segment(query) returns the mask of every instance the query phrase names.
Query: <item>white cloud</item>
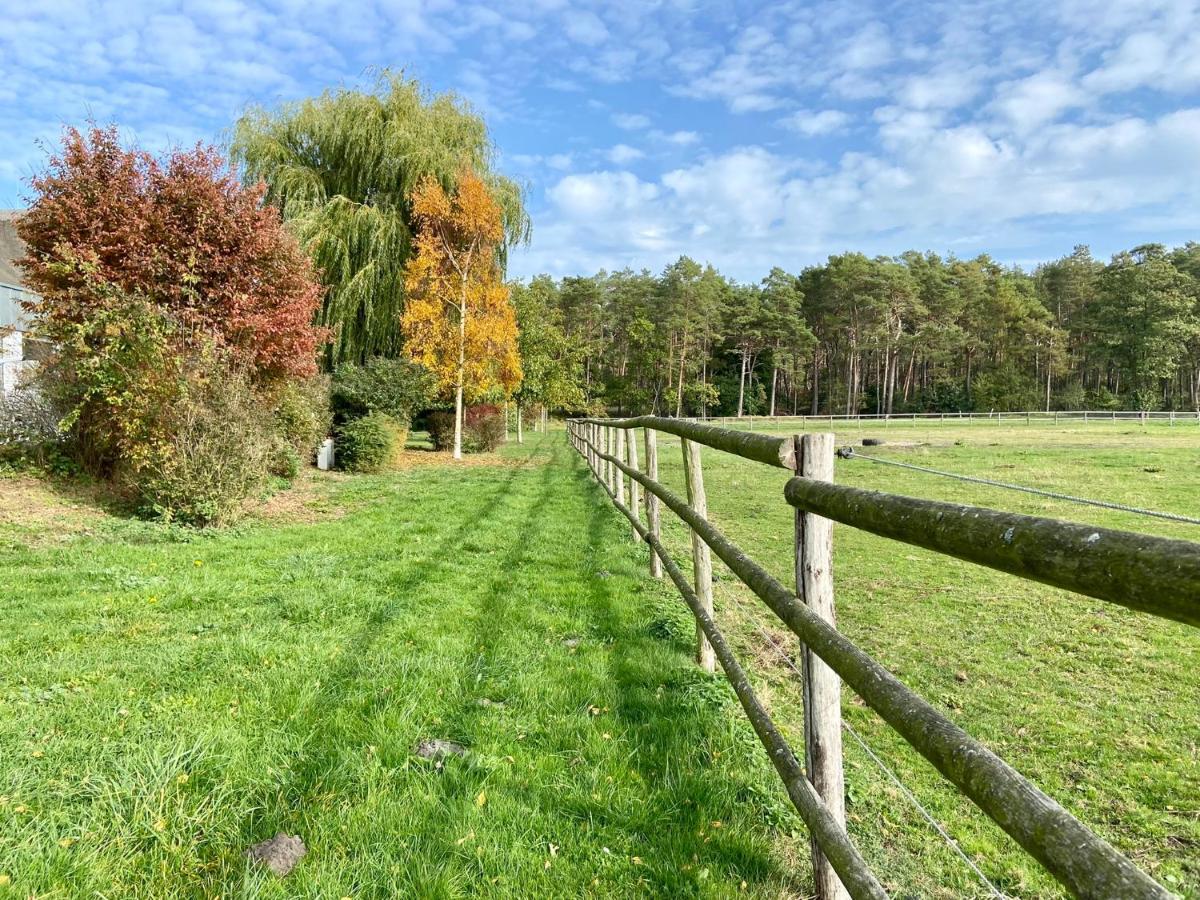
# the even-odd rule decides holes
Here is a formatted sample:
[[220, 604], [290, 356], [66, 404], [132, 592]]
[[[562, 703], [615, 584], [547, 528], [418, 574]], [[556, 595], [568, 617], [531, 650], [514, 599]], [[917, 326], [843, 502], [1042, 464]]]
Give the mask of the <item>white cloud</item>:
[[575, 42], [589, 46], [596, 46], [604, 43], [609, 38], [609, 31], [601, 19], [593, 13], [586, 11], [578, 11], [568, 10], [565, 15], [564, 30], [568, 37]]
[[1056, 119], [1066, 110], [1088, 103], [1088, 95], [1078, 87], [1073, 79], [1057, 71], [1048, 70], [1040, 72], [1018, 81], [1006, 82], [998, 86], [993, 107], [1019, 131], [1026, 131]]
[[[1057, 218], [1072, 222], [1078, 217], [1154, 213], [1147, 221], [1170, 221], [1173, 227], [1200, 227], [1200, 217], [1193, 211], [1200, 200], [1200, 108], [1180, 110], [1152, 119], [1129, 117], [1100, 125], [1053, 124], [1024, 137], [997, 138], [981, 125], [936, 126], [937, 116], [891, 108], [875, 115], [883, 128], [895, 128], [887, 155], [851, 151], [826, 172], [806, 173], [804, 161], [754, 146], [735, 149], [665, 173], [656, 181], [642, 181], [626, 171], [564, 177], [550, 192], [555, 212], [531, 253], [515, 261], [518, 272], [562, 265], [557, 271], [579, 272], [625, 264], [658, 267], [682, 253], [709, 260], [736, 278], [757, 278], [774, 264], [794, 268], [848, 248], [885, 253], [927, 247], [974, 252], [1001, 247]], [[1163, 203], [1181, 211], [1164, 219]], [[1072, 233], [1063, 239], [1067, 250], [1077, 238]]]
[[659, 195], [659, 189], [656, 185], [644, 182], [631, 173], [623, 171], [615, 172], [604, 171], [566, 176], [548, 190], [547, 194], [551, 202], [560, 210], [575, 219], [593, 220], [606, 215], [625, 213], [639, 209], [642, 204], [653, 200]]
[[613, 124], [622, 129], [627, 130], [638, 130], [647, 128], [652, 123], [648, 116], [641, 114], [619, 113], [615, 113], [610, 117]]
[[678, 130], [676, 131], [667, 133], [661, 132], [652, 132], [650, 136], [678, 146], [688, 146], [700, 143], [701, 137], [698, 132], [687, 130]]
[[810, 137], [831, 134], [843, 130], [851, 120], [851, 116], [843, 111], [834, 109], [827, 109], [819, 111], [800, 110], [780, 120], [779, 124], [791, 130]]
[[607, 158], [615, 165], [621, 166], [642, 158], [645, 156], [644, 152], [631, 146], [624, 144], [617, 144], [610, 149], [607, 153]]
[[846, 41], [840, 54], [840, 62], [848, 69], [873, 69], [888, 63], [893, 57], [892, 45], [888, 30], [882, 23], [872, 22], [863, 27], [854, 35]]

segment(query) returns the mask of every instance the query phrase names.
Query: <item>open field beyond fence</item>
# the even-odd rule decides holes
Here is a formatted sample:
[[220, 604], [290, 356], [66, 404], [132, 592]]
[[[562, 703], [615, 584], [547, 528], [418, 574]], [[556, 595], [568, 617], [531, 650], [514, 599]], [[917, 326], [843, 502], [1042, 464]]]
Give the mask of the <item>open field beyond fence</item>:
[[[1170, 889], [1200, 897], [1200, 751], [1195, 702], [1200, 695], [1200, 638], [1194, 629], [1092, 600], [838, 525], [834, 532], [834, 579], [839, 629]], [[834, 480], [842, 484], [1194, 540], [1200, 539], [1200, 527], [1030, 495], [867, 461], [862, 455], [1196, 517], [1200, 510], [1200, 435], [1176, 423], [996, 424], [936, 422], [835, 423], [838, 445], [854, 445], [861, 458], [837, 460]], [[849, 830], [865, 857], [893, 894], [920, 896], [989, 896], [990, 892], [854, 739], [845, 739]], [[848, 690], [844, 692], [846, 720], [938, 820], [999, 889], [1014, 896], [1057, 896], [1062, 889]], [[793, 510], [781, 498], [789, 473], [705, 448], [703, 455], [709, 520], [786, 585], [793, 581]], [[796, 639], [718, 562], [715, 594], [718, 623], [729, 633], [793, 746], [803, 747]], [[663, 433], [659, 440], [660, 480], [682, 497], [686, 488], [678, 439]], [[679, 560], [690, 554], [690, 534], [675, 516], [664, 514], [664, 540]], [[788, 435], [789, 426], [767, 427], [759, 420], [754, 430]], [[863, 448], [862, 438], [883, 438], [885, 446]]]

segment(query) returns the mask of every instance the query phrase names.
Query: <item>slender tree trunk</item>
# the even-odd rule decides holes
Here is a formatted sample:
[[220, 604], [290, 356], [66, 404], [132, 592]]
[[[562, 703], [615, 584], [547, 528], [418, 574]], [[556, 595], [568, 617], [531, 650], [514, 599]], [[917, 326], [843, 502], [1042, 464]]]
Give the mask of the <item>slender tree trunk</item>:
[[744, 411], [744, 399], [747, 363], [747, 352], [743, 349], [740, 362], [739, 389], [739, 393], [737, 409], [737, 418], [743, 417]]
[[814, 354], [812, 374], [812, 392], [810, 408], [811, 415], [817, 415], [819, 411], [820, 368], [820, 358], [819, 351], [815, 351]]
[[465, 371], [465, 339], [467, 308], [465, 295], [466, 287], [464, 283], [463, 290], [463, 297], [460, 307], [458, 367], [456, 379], [455, 414], [455, 423], [453, 453], [453, 458], [457, 460], [462, 458], [463, 408], [463, 402]]
[[677, 390], [677, 402], [675, 415], [677, 419], [682, 416], [683, 400], [683, 386], [684, 372], [686, 361], [686, 355], [681, 345]]
[[517, 430], [517, 440], [518, 444], [523, 444], [523, 417], [521, 404], [518, 402], [516, 406]]
[[776, 413], [776, 397], [778, 377], [778, 369], [777, 365], [773, 364], [772, 373], [772, 380], [770, 400], [770, 407], [769, 416], [774, 417]]

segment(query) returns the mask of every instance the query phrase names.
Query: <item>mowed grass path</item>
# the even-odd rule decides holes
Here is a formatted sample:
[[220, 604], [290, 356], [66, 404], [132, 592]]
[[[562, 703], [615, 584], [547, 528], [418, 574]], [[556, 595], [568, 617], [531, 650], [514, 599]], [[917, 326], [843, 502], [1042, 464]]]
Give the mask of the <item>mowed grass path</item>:
[[[495, 466], [424, 467], [392, 475], [332, 481], [318, 507], [346, 514], [292, 525], [252, 524], [210, 535], [109, 518], [58, 534], [10, 523], [0, 535], [0, 897], [459, 897], [793, 896], [806, 890], [806, 839], [722, 681], [700, 674], [690, 660], [691, 624], [678, 599], [645, 577], [645, 558], [558, 433], [507, 447]], [[246, 848], [281, 831], [302, 836], [310, 853], [282, 882], [245, 861]], [[412, 752], [427, 737], [456, 740], [471, 751], [439, 771]]]
[[[1200, 630], [1056, 590], [839, 525], [834, 528], [834, 576], [839, 628], [906, 682], [1175, 892], [1200, 898]], [[889, 444], [858, 451], [934, 468], [1200, 517], [1200, 429], [1194, 421], [1172, 427], [1121, 422], [1053, 427], [1008, 423], [838, 426], [837, 443], [860, 445], [863, 437], [883, 437]], [[845, 747], [850, 831], [894, 896], [986, 897], [987, 890], [849, 736]], [[1063, 892], [1046, 873], [848, 690], [843, 694], [847, 720], [886, 761], [1000, 889], [1015, 897], [1057, 897]], [[707, 450], [704, 459], [710, 517], [745, 550], [787, 584], [792, 572], [793, 512], [781, 496], [788, 473]], [[837, 460], [835, 478], [839, 483], [1200, 541], [1200, 528], [951, 480], [861, 460]], [[800, 691], [796, 674], [757, 630], [761, 626], [796, 660], [796, 639], [718, 563], [717, 617], [752, 663], [755, 680], [797, 747], [801, 744]], [[668, 487], [684, 494], [678, 439], [660, 438], [660, 467]], [[688, 532], [668, 515], [668, 541], [681, 559], [688, 553]]]

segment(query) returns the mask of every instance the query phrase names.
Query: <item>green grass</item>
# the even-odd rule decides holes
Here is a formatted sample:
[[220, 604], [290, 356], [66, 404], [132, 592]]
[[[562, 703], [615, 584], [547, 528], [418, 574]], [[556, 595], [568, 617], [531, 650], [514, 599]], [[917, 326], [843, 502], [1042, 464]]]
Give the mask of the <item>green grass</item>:
[[[643, 557], [557, 433], [507, 447], [496, 466], [422, 467], [393, 475], [334, 479], [315, 501], [318, 522], [250, 525], [206, 534], [104, 517], [50, 535], [36, 522], [0, 527], [0, 659], [0, 882], [0, 897], [461, 897], [791, 896], [805, 891], [805, 839], [723, 684], [690, 664], [690, 620], [666, 588], [643, 578]], [[303, 837], [310, 853], [285, 881], [263, 874], [243, 857], [247, 847], [282, 830]], [[460, 740], [471, 752], [438, 770], [412, 753], [426, 736]]]
[[[329, 479], [293, 524], [258, 522], [220, 533], [196, 533], [98, 515], [73, 523], [68, 513], [0, 526], [0, 659], [0, 868], [14, 897], [367, 897], [804, 896], [809, 889], [807, 838], [722, 679], [701, 675], [689, 659], [694, 629], [673, 589], [647, 579], [645, 555], [558, 432], [506, 447], [494, 466], [423, 466], [393, 475]], [[840, 628], [1177, 893], [1200, 897], [1200, 633], [836, 526], [834, 566]], [[1197, 515], [1200, 509], [1200, 428], [1181, 426], [932, 424], [847, 429], [840, 443], [878, 435], [894, 443], [870, 452], [957, 471]], [[846, 742], [849, 829], [895, 897], [984, 897], [978, 882], [855, 744]], [[1060, 896], [1052, 880], [848, 692], [845, 716], [1003, 890], [1020, 898]], [[786, 473], [706, 451], [710, 514], [724, 530], [783, 580], [791, 568], [792, 516], [781, 495]], [[838, 481], [1195, 539], [1200, 528], [1046, 500], [854, 460], [838, 462]], [[718, 566], [717, 613], [796, 748], [801, 746], [798, 681], [753, 627], [758, 622], [794, 653], [796, 642]], [[246, 863], [244, 849], [280, 830], [302, 836], [311, 852], [282, 883]], [[472, 751], [440, 772], [411, 752], [422, 737], [458, 739]], [[662, 438], [663, 480], [682, 491], [678, 441]], [[666, 539], [686, 562], [687, 533], [670, 523]]]
[[[1200, 898], [1200, 632], [839, 526], [835, 527], [835, 581], [839, 627], [907, 683], [1041, 786], [1072, 812], [1177, 893]], [[936, 468], [1197, 516], [1200, 512], [1200, 429], [1196, 425], [1074, 424], [1059, 427], [977, 424], [866, 425], [837, 432], [839, 446], [881, 436], [890, 445], [860, 451]], [[979, 883], [853, 741], [846, 739], [850, 831], [887, 886], [899, 896], [986, 897]], [[1021, 897], [1057, 896], [1061, 891], [1044, 872], [847, 690], [846, 717], [1004, 892]], [[711, 519], [785, 584], [792, 566], [792, 510], [781, 499], [786, 473], [707, 450], [703, 457]], [[861, 460], [838, 460], [835, 479], [841, 483], [1198, 540], [1200, 528], [949, 480]], [[802, 746], [798, 679], [753, 626], [761, 625], [793, 652], [797, 641], [718, 564], [717, 618], [736, 640], [795, 746]], [[679, 442], [665, 436], [660, 451], [664, 482], [683, 494]], [[667, 534], [670, 545], [685, 559], [688, 534], [674, 521]]]

